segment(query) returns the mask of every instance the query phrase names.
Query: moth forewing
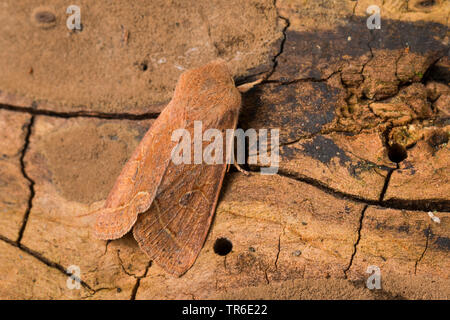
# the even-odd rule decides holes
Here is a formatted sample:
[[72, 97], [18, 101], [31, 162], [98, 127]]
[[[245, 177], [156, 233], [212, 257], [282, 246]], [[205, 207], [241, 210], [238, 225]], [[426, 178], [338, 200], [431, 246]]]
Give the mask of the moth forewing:
[[[103, 235], [128, 233], [130, 222], [135, 218], [133, 234], [141, 249], [160, 266], [168, 272], [177, 275], [182, 275], [190, 268], [196, 259], [205, 241], [217, 203], [227, 165], [226, 156], [221, 163], [208, 164], [204, 161], [197, 163], [173, 162], [171, 158], [176, 144], [171, 138], [173, 132], [181, 128], [186, 129], [193, 137], [195, 121], [201, 121], [203, 125], [203, 132], [209, 129], [217, 129], [223, 133], [223, 140], [227, 129], [235, 129], [241, 104], [240, 93], [236, 88], [225, 62], [219, 59], [202, 67], [188, 71], [182, 74], [175, 90], [174, 97], [155, 122], [135, 152], [120, 175], [109, 197], [102, 215], [97, 221], [95, 233]], [[232, 148], [225, 139], [221, 145], [226, 146], [226, 154]], [[140, 193], [145, 199], [140, 202], [134, 199]], [[114, 211], [127, 203], [129, 209]], [[145, 212], [138, 212], [140, 208], [149, 207]], [[194, 140], [190, 145], [194, 150]]]
[[169, 139], [171, 130], [183, 124], [182, 119], [171, 120], [170, 112], [176, 112], [177, 105], [170, 102], [153, 124], [132, 154], [131, 158], [127, 162], [121, 172], [108, 196], [103, 209], [98, 213], [94, 227], [94, 235], [98, 238], [103, 240], [116, 239], [121, 237], [131, 230], [137, 219], [138, 214], [148, 210], [154, 198], [157, 188], [160, 183], [168, 164], [169, 152], [170, 145], [164, 144], [164, 148], [161, 148], [162, 143], [155, 143], [155, 137], [158, 137], [160, 141]]

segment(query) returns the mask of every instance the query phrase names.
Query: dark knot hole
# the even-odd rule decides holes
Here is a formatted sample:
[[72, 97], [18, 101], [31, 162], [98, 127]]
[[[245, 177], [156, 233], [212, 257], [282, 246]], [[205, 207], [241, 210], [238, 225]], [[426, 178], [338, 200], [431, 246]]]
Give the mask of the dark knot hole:
[[214, 252], [219, 255], [222, 256], [224, 256], [231, 252], [232, 248], [232, 244], [231, 241], [226, 238], [219, 238], [215, 241], [214, 246]]
[[388, 156], [391, 161], [397, 163], [399, 163], [407, 158], [407, 151], [405, 147], [397, 143], [395, 143], [388, 147]]

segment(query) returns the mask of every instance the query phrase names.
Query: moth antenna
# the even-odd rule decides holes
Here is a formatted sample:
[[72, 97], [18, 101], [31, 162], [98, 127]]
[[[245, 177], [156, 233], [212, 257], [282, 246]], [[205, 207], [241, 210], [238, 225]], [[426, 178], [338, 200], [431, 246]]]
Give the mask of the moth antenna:
[[67, 226], [70, 227], [80, 227], [80, 223], [69, 223], [65, 221], [77, 218], [81, 218], [92, 215], [97, 213], [101, 210], [106, 210], [102, 207], [97, 209], [89, 211], [86, 213], [75, 215], [69, 217], [65, 217], [60, 219], [59, 217], [49, 217], [48, 216], [47, 221], [57, 223], [61, 225]]
[[254, 87], [259, 84], [264, 80], [262, 78], [255, 81], [247, 83], [245, 83], [239, 86], [237, 86], [237, 89], [242, 93], [248, 92], [250, 90]]
[[[111, 212], [117, 210], [117, 208], [108, 208], [100, 207], [100, 208], [89, 211], [85, 213], [73, 216], [71, 217], [76, 218], [81, 218], [83, 217], [92, 215], [97, 213], [101, 211], [109, 211]], [[123, 206], [119, 208], [123, 208], [125, 206]]]
[[149, 194], [146, 192], [140, 191], [142, 192], [139, 192], [126, 204], [118, 207], [108, 208], [101, 207], [97, 209], [90, 211], [86, 213], [75, 216], [73, 217], [82, 217], [91, 215], [100, 212], [98, 211], [109, 212], [114, 212], [118, 210], [120, 210], [130, 206], [133, 202], [136, 199], [140, 196], [144, 195], [144, 196]]
[[[94, 215], [101, 211], [106, 212], [113, 212], [126, 207], [130, 205], [130, 203], [127, 203], [129, 204], [123, 206], [112, 208], [107, 208], [101, 207], [97, 209], [91, 210], [85, 213], [80, 214], [76, 215], [70, 216], [70, 219], [81, 218], [89, 216]], [[55, 218], [48, 218], [48, 221], [53, 222], [59, 223], [59, 224], [72, 227], [79, 227], [79, 224], [72, 224], [65, 222], [62, 220]]]
[[[71, 223], [64, 221], [68, 219], [67, 217], [63, 219], [53, 218], [49, 217], [51, 218], [47, 218], [46, 221], [50, 222], [57, 223], [63, 226], [77, 228], [82, 228], [84, 227], [79, 224], [81, 223]], [[81, 216], [74, 216], [69, 218], [71, 219], [72, 218], [78, 218]]]
[[75, 218], [79, 218], [92, 215], [93, 214], [97, 213], [102, 210], [104, 210], [106, 209], [102, 207], [94, 210], [89, 211], [86, 213], [78, 215], [72, 216]]

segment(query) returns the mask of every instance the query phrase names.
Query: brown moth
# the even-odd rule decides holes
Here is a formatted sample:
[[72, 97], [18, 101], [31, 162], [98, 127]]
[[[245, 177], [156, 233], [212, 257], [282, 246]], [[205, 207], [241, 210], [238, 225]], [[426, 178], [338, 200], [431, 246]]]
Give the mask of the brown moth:
[[[227, 166], [225, 161], [220, 164], [174, 164], [171, 158], [172, 151], [178, 142], [171, 139], [174, 130], [184, 128], [193, 135], [194, 121], [202, 121], [204, 131], [211, 128], [223, 131], [236, 128], [241, 104], [241, 97], [224, 60], [217, 60], [199, 68], [186, 71], [180, 77], [172, 99], [152, 125], [126, 164], [108, 196], [105, 204], [97, 216], [94, 228], [95, 237], [105, 240], [120, 238], [133, 228], [133, 234], [140, 247], [151, 259], [168, 272], [179, 276], [185, 273], [194, 263], [205, 241], [215, 210]], [[241, 91], [246, 91], [252, 86], [244, 85]]]

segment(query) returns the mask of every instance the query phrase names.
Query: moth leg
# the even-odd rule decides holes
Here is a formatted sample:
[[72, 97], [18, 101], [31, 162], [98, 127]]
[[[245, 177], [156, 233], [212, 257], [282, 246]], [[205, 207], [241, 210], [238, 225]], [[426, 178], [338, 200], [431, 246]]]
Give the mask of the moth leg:
[[[238, 171], [244, 174], [245, 175], [250, 175], [250, 172], [246, 170], [241, 167], [240, 166], [236, 161], [234, 164], [234, 165]], [[227, 170], [228, 172], [228, 167]]]
[[255, 81], [249, 83], [245, 83], [237, 87], [238, 90], [242, 93], [244, 93], [250, 90], [254, 87], [259, 84], [264, 80], [262, 78]]
[[[233, 153], [233, 160], [232, 164], [236, 167], [237, 170], [245, 175], [249, 175], [250, 173], [250, 172], [242, 168], [238, 163], [236, 156], [237, 155]], [[229, 172], [230, 164], [227, 164], [227, 167], [226, 172]]]
[[[246, 170], [241, 167], [240, 166], [238, 163], [236, 156], [236, 154], [233, 154], [234, 159], [233, 164], [239, 172], [243, 173], [245, 175], [249, 175], [250, 173], [250, 172]], [[228, 167], [227, 170], [228, 172]]]

